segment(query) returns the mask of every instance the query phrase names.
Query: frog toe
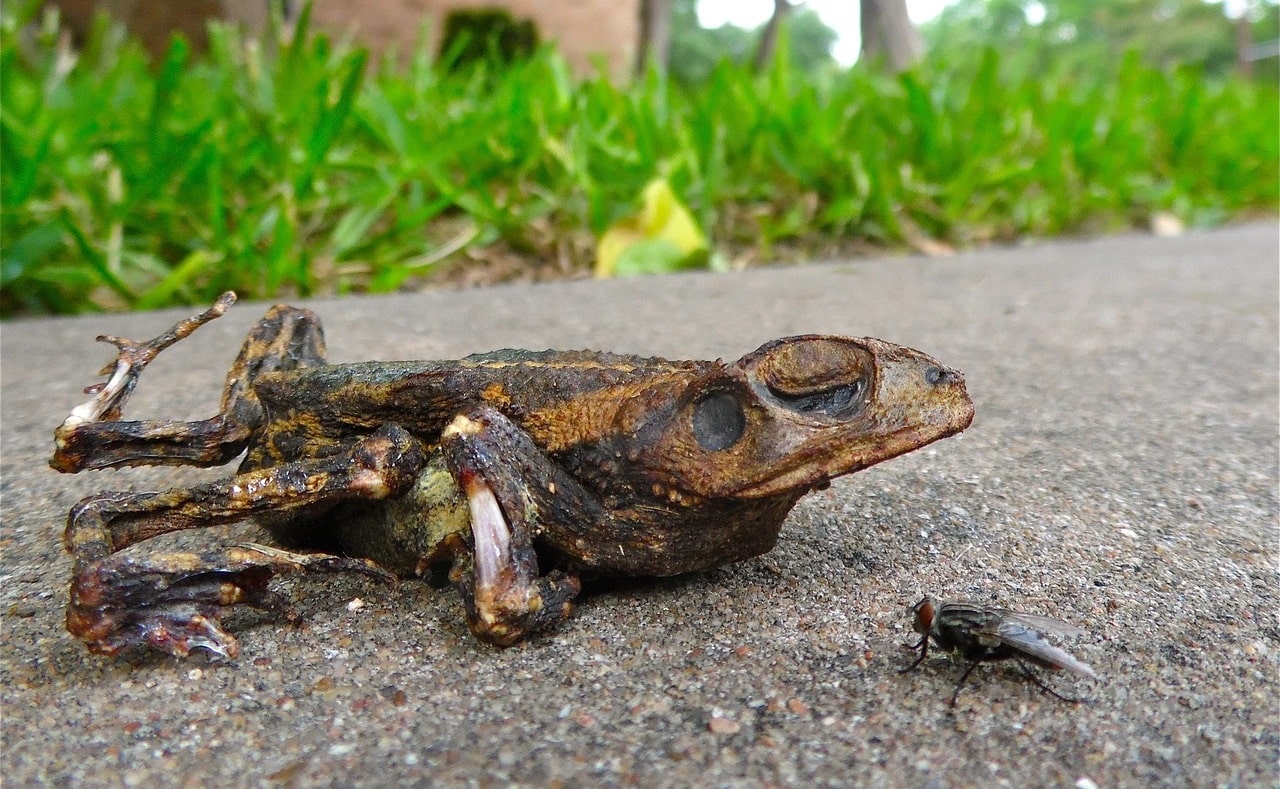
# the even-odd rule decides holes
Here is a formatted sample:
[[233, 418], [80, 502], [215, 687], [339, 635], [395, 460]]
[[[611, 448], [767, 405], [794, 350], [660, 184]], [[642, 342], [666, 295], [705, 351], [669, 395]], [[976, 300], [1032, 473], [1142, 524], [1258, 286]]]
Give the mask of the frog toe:
[[186, 656], [194, 649], [202, 649], [226, 658], [234, 658], [238, 651], [236, 639], [221, 626], [221, 616], [234, 606], [245, 605], [295, 622], [301, 617], [286, 597], [268, 586], [279, 573], [320, 572], [359, 572], [387, 580], [388, 573], [364, 560], [320, 554], [297, 554], [265, 546], [244, 544], [202, 554], [171, 554], [132, 559], [118, 555], [86, 565], [75, 574], [67, 614], [67, 629], [85, 642], [91, 652], [112, 656], [129, 647], [147, 647], [178, 656]]
[[107, 612], [86, 610], [72, 606], [67, 613], [67, 627], [70, 632], [84, 641], [90, 653], [111, 656], [133, 647], [146, 647], [184, 658], [194, 649], [203, 649], [226, 659], [234, 658], [239, 653], [236, 638], [222, 628], [217, 613], [203, 606], [188, 604], [153, 605], [144, 610]]
[[220, 616], [228, 607], [241, 603], [295, 618], [292, 608], [282, 596], [266, 587], [270, 572], [223, 573], [211, 572], [171, 579], [155, 572], [130, 576], [129, 569], [107, 561], [86, 568], [76, 575], [66, 619], [68, 631], [85, 642], [90, 652], [111, 656], [132, 647], [146, 647], [177, 656], [186, 656], [194, 649], [203, 649], [225, 658], [234, 658], [238, 652], [237, 640], [221, 626]]

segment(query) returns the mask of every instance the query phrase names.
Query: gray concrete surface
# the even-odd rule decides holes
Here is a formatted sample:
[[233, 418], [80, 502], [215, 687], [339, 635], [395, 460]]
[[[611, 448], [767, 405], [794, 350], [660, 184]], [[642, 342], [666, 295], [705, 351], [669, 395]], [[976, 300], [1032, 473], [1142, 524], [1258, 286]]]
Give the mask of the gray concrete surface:
[[[68, 562], [58, 542], [67, 509], [98, 488], [155, 488], [217, 476], [222, 470], [144, 469], [61, 477], [45, 467], [52, 431], [109, 355], [93, 335], [152, 336], [182, 312], [9, 322], [0, 329], [3, 378], [0, 617], [4, 785], [390, 785], [399, 783], [724, 785], [1275, 785], [1280, 754], [1278, 540], [1278, 227], [1272, 222], [1165, 239], [1127, 237], [978, 252], [941, 260], [897, 259], [604, 283], [583, 282], [319, 302], [334, 361], [447, 357], [498, 347], [587, 347], [676, 356], [736, 356], [775, 336], [809, 331], [878, 336], [924, 349], [966, 372], [979, 416], [966, 434], [849, 478], [801, 502], [772, 554], [695, 577], [610, 585], [585, 596], [577, 616], [556, 632], [506, 652], [480, 646], [467, 635], [455, 596], [411, 581], [392, 589], [361, 580], [286, 586], [308, 613], [302, 627], [250, 616], [238, 621], [242, 655], [235, 663], [162, 657], [94, 658], [61, 629]], [[980, 668], [953, 711], [945, 704], [961, 668], [940, 657], [900, 677], [911, 656], [907, 607], [925, 591], [1048, 614], [1085, 626], [1091, 636], [1065, 643], [1105, 677], [1098, 683], [1053, 674], [1051, 683], [1092, 703], [1064, 705], [1023, 681], [1011, 665]], [[263, 305], [244, 304], [165, 355], [143, 377], [131, 416], [203, 417], [214, 410], [222, 374]], [[237, 530], [213, 529], [198, 539], [229, 539]]]

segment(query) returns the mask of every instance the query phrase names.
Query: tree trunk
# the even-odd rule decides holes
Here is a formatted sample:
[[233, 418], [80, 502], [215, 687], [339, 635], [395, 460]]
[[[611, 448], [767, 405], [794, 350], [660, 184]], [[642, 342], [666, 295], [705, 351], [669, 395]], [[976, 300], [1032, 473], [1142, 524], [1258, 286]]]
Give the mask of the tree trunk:
[[922, 37], [909, 18], [905, 0], [861, 0], [862, 57], [883, 60], [894, 73], [899, 73], [909, 68], [924, 55], [925, 48]]
[[1254, 66], [1251, 54], [1253, 33], [1247, 10], [1241, 12], [1235, 21], [1235, 39], [1237, 55], [1237, 70], [1240, 76], [1246, 79], [1252, 79], [1254, 71]]
[[640, 39], [635, 66], [636, 76], [642, 75], [651, 63], [661, 73], [666, 73], [668, 64], [671, 39], [671, 28], [674, 0], [640, 0]]
[[761, 33], [760, 41], [756, 53], [754, 67], [757, 72], [763, 71], [773, 59], [780, 27], [786, 16], [794, 7], [788, 0], [774, 0], [774, 11]]

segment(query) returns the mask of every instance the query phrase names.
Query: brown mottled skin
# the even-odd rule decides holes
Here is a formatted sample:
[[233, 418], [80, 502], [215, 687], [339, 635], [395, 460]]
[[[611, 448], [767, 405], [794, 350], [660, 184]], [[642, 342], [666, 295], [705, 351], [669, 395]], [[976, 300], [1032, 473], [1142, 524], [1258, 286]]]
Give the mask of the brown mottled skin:
[[[741, 560], [770, 550], [788, 511], [810, 489], [965, 429], [974, 415], [961, 375], [916, 351], [877, 340], [808, 335], [775, 340], [734, 362], [676, 361], [584, 351], [497, 351], [460, 360], [326, 364], [319, 320], [309, 311], [274, 306], [249, 335], [228, 377], [219, 414], [202, 422], [122, 421], [121, 409], [144, 366], [159, 352], [225, 311], [235, 298], [227, 293], [215, 306], [146, 344], [106, 337], [121, 350], [104, 384], [57, 429], [53, 468], [66, 472], [141, 464], [219, 465], [245, 453], [238, 471], [224, 481], [160, 493], [107, 492], [89, 497], [72, 509], [65, 540], [75, 560], [67, 627], [95, 652], [109, 654], [140, 644], [183, 656], [195, 646], [234, 656], [237, 643], [218, 623], [226, 606], [242, 603], [295, 616], [267, 581], [281, 571], [338, 570], [421, 575], [436, 565], [449, 565], [475, 636], [494, 644], [509, 645], [568, 616], [583, 575], [672, 575]], [[264, 523], [289, 550], [254, 545], [214, 546], [200, 554], [123, 555], [116, 552], [160, 533], [250, 519]]]

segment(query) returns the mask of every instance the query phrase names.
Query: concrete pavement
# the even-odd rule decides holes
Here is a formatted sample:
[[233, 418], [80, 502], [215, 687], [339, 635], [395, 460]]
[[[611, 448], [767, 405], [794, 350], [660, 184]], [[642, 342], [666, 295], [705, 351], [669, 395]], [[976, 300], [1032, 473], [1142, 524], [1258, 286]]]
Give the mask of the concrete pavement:
[[[722, 785], [1257, 785], [1280, 780], [1280, 650], [1278, 262], [1278, 227], [1269, 222], [1163, 239], [1135, 236], [982, 251], [944, 259], [903, 258], [625, 281], [581, 282], [310, 302], [324, 320], [333, 361], [452, 357], [499, 347], [586, 347], [678, 357], [735, 357], [778, 335], [813, 332], [876, 336], [920, 348], [965, 371], [978, 416], [966, 434], [851, 477], [801, 501], [772, 554], [694, 577], [597, 585], [565, 626], [520, 648], [497, 652], [470, 639], [455, 596], [412, 581], [393, 589], [360, 579], [284, 587], [302, 600], [306, 623], [297, 627], [253, 615], [237, 617], [239, 660], [92, 657], [61, 628], [69, 564], [59, 540], [67, 509], [81, 497], [102, 488], [152, 489], [218, 477], [226, 470], [140, 469], [65, 477], [46, 468], [52, 432], [110, 354], [91, 340], [99, 332], [149, 338], [186, 312], [13, 321], [0, 326], [0, 687], [5, 785], [392, 785], [404, 783]], [[1068, 705], [1042, 694], [1011, 666], [980, 667], [951, 711], [945, 703], [962, 668], [940, 657], [903, 676], [914, 638], [904, 609], [926, 592], [1052, 615], [1092, 633], [1063, 643], [1104, 677], [1099, 683], [1052, 674], [1053, 686], [1091, 701]], [[223, 372], [264, 305], [243, 303], [160, 358], [143, 378], [129, 415], [201, 418], [214, 412]], [[244, 531], [218, 528], [195, 539], [229, 539]]]

